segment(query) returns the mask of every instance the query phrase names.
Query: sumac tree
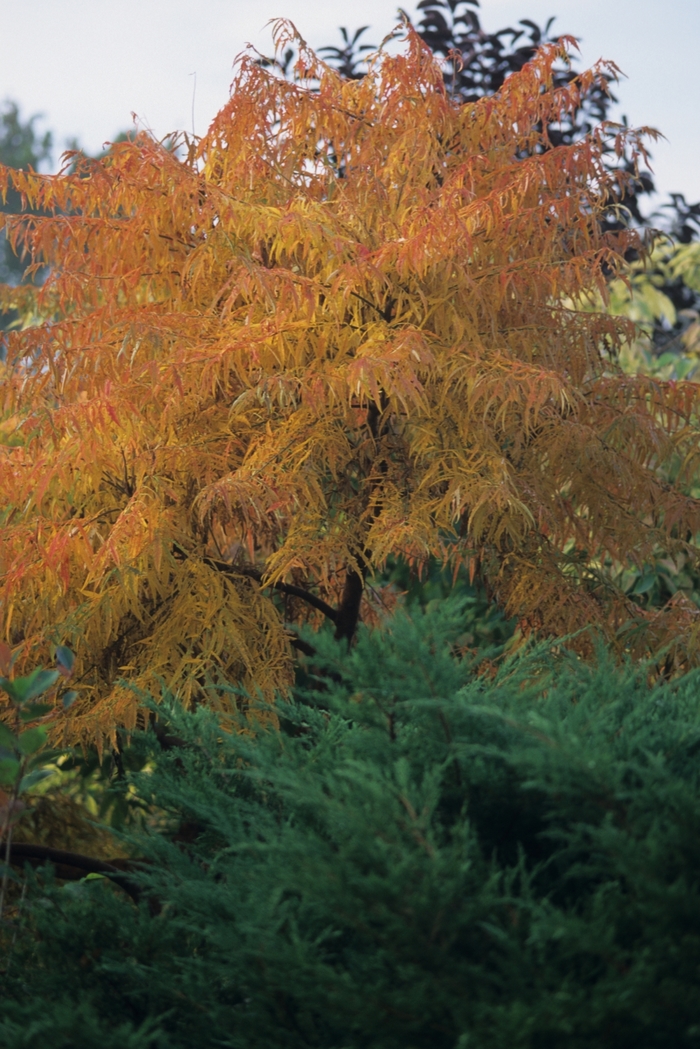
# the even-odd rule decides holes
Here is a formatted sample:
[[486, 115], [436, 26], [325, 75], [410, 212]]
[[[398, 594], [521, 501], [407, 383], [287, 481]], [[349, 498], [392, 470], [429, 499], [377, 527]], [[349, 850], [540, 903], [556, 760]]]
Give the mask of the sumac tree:
[[[621, 646], [647, 652], [673, 637], [681, 659], [695, 658], [695, 609], [677, 604], [649, 617], [614, 586], [605, 561], [642, 563], [652, 549], [687, 550], [700, 527], [700, 504], [684, 490], [698, 459], [697, 386], [622, 374], [615, 350], [631, 332], [631, 321], [572, 306], [589, 290], [607, 294], [606, 275], [624, 272], [624, 253], [645, 248], [633, 230], [604, 231], [599, 220], [627, 176], [605, 166], [606, 149], [643, 153], [642, 133], [603, 124], [579, 140], [552, 146], [546, 131], [605, 83], [605, 64], [557, 87], [554, 70], [566, 59], [566, 42], [545, 45], [492, 96], [460, 105], [445, 87], [442, 70], [420, 37], [408, 26], [404, 54], [376, 56], [364, 78], [351, 80], [328, 68], [300, 41], [295, 81], [281, 79], [251, 56], [241, 59], [229, 102], [185, 157], [146, 136], [117, 144], [101, 161], [72, 158], [58, 177], [3, 171], [3, 182], [52, 215], [9, 219], [8, 236], [50, 272], [44, 286], [25, 289], [45, 323], [8, 335], [2, 384], [0, 607], [5, 638], [33, 666], [56, 643], [76, 651], [75, 686], [82, 694], [66, 715], [71, 738], [101, 738], [138, 717], [131, 682], [149, 688], [158, 677], [187, 704], [205, 696], [208, 678], [222, 676], [269, 696], [291, 681], [293, 622], [311, 613], [334, 621], [337, 636], [351, 639], [371, 574], [397, 553], [419, 564], [433, 555], [479, 574], [499, 602], [527, 628], [560, 635], [594, 623]], [[275, 42], [282, 51], [294, 38], [293, 26], [279, 22]], [[616, 634], [632, 618], [635, 641]]]

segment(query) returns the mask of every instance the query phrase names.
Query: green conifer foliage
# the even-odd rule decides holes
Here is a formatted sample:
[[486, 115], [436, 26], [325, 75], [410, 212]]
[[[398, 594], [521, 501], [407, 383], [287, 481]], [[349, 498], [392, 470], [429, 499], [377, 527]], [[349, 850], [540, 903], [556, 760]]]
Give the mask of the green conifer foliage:
[[151, 732], [133, 742], [148, 763], [131, 784], [159, 815], [131, 844], [145, 860], [140, 904], [104, 879], [59, 886], [42, 873], [28, 894], [3, 994], [0, 1043], [11, 1049], [27, 1046], [29, 1018], [38, 1030], [31, 1049], [70, 1044], [62, 1033], [80, 1005], [95, 1045], [121, 1027], [124, 1046], [255, 1049], [662, 1049], [696, 1046], [700, 1033], [700, 891], [700, 674], [650, 686], [643, 667], [617, 668], [601, 647], [593, 666], [548, 643], [490, 663], [493, 673], [476, 675], [473, 656], [463, 653], [464, 611], [450, 601], [392, 619], [383, 631], [363, 631], [350, 653], [322, 635], [278, 732], [251, 721], [244, 734], [224, 732], [210, 709], [189, 713], [167, 700], [153, 711], [170, 711], [164, 750]]

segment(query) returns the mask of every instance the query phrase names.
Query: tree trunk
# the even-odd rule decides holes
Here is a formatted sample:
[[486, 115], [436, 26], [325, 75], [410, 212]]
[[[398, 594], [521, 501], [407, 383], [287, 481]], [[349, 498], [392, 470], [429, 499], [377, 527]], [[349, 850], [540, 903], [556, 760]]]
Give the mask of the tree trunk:
[[350, 643], [354, 635], [358, 623], [360, 606], [364, 585], [364, 580], [362, 575], [352, 569], [348, 569], [345, 583], [340, 603], [336, 611], [335, 625], [336, 623], [335, 638], [339, 640], [345, 639]]

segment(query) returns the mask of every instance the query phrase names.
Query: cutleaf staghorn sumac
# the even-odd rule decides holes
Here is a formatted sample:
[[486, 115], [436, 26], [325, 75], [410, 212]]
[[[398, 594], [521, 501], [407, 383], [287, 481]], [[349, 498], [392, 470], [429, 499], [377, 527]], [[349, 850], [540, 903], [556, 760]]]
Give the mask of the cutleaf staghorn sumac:
[[[614, 352], [634, 331], [629, 320], [571, 306], [588, 292], [606, 296], [606, 277], [624, 273], [624, 253], [645, 248], [635, 232], [604, 233], [598, 220], [619, 179], [602, 162], [607, 140], [643, 155], [643, 133], [605, 125], [574, 144], [550, 148], [543, 128], [574, 110], [582, 95], [616, 70], [603, 64], [560, 89], [551, 74], [572, 42], [547, 45], [493, 97], [460, 106], [446, 94], [440, 67], [408, 26], [403, 54], [375, 56], [363, 80], [343, 80], [302, 44], [294, 82], [277, 78], [250, 56], [241, 57], [229, 99], [202, 140], [188, 143], [187, 157], [145, 135], [115, 145], [102, 161], [72, 158], [58, 177], [4, 170], [1, 178], [48, 215], [8, 218], [9, 237], [37, 265], [51, 266], [45, 284], [4, 295], [27, 295], [44, 322], [8, 335], [4, 369], [0, 466], [3, 494], [0, 607], [6, 640], [35, 662], [49, 644], [65, 643], [75, 651], [78, 700], [66, 715], [70, 737], [101, 739], [137, 719], [136, 698], [123, 680], [148, 688], [160, 677], [187, 704], [202, 696], [207, 676], [221, 674], [269, 697], [291, 681], [290, 637], [270, 588], [286, 592], [287, 618], [326, 612], [341, 636], [352, 637], [366, 577], [397, 553], [419, 564], [431, 555], [478, 567], [496, 597], [523, 625], [559, 635], [594, 622], [611, 638], [633, 616], [637, 651], [662, 644], [672, 630], [685, 656], [695, 652], [695, 609], [676, 606], [649, 619], [613, 587], [601, 566], [684, 545], [700, 529], [700, 505], [658, 472], [679, 459], [690, 476], [697, 462], [697, 386], [621, 374]], [[283, 21], [275, 26], [277, 47], [284, 47], [295, 30]]]

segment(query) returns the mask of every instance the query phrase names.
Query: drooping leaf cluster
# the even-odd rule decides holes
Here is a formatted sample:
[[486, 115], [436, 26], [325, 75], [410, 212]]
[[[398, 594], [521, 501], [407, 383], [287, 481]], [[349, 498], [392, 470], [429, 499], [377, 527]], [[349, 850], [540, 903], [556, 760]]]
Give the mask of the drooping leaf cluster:
[[[602, 126], [580, 141], [551, 148], [546, 129], [556, 116], [564, 120], [605, 77], [603, 65], [560, 87], [554, 71], [566, 57], [565, 45], [547, 45], [494, 96], [463, 105], [452, 99], [431, 53], [410, 26], [403, 55], [379, 55], [363, 80], [344, 80], [303, 47], [295, 83], [281, 79], [244, 57], [231, 96], [204, 139], [185, 158], [147, 137], [119, 143], [100, 162], [83, 158], [54, 178], [4, 169], [3, 182], [52, 215], [8, 219], [9, 237], [51, 272], [43, 287], [27, 289], [46, 322], [8, 336], [3, 381], [1, 608], [3, 630], [22, 661], [36, 665], [52, 643], [74, 649], [80, 698], [67, 715], [70, 738], [99, 738], [138, 717], [134, 693], [117, 683], [124, 676], [146, 687], [162, 677], [187, 705], [219, 674], [270, 696], [291, 681], [290, 623], [312, 610], [334, 621], [338, 637], [352, 638], [367, 578], [396, 554], [420, 565], [434, 556], [482, 575], [498, 603], [524, 628], [559, 634], [596, 622], [610, 635], [635, 616], [638, 654], [673, 640], [683, 661], [696, 651], [694, 610], [678, 603], [650, 618], [613, 585], [602, 559], [640, 564], [658, 547], [692, 553], [700, 506], [684, 489], [697, 468], [696, 387], [623, 375], [614, 354], [631, 331], [630, 321], [569, 306], [588, 291], [607, 295], [606, 274], [623, 273], [625, 252], [644, 249], [635, 233], [603, 231], [599, 219], [626, 178], [605, 166], [608, 144], [643, 152], [642, 133]], [[682, 464], [671, 484], [658, 471], [676, 459]], [[276, 40], [281, 50], [295, 35], [280, 22]]]
[[[539, 46], [557, 40], [549, 34], [555, 18], [550, 18], [543, 27], [530, 19], [521, 19], [517, 28], [509, 26], [494, 32], [483, 30], [477, 10], [480, 0], [422, 0], [417, 5], [415, 30], [437, 58], [444, 59], [443, 74], [446, 88], [454, 99], [470, 102], [496, 94], [510, 75], [521, 70], [534, 57]], [[580, 100], [580, 106], [567, 115], [567, 125], [552, 124], [548, 131], [552, 145], [568, 144], [588, 133], [609, 115], [609, 107], [616, 99], [602, 83], [593, 86], [590, 92]], [[324, 46], [318, 51], [332, 67], [346, 78], [359, 79], [366, 74], [368, 54], [377, 48], [365, 42], [364, 35], [370, 27], [362, 26], [351, 34], [346, 27], [341, 27], [342, 46]], [[261, 65], [275, 68], [284, 75], [291, 75], [296, 52], [290, 47], [278, 59], [262, 58]], [[563, 64], [554, 73], [557, 86], [566, 86], [576, 75], [569, 65]], [[403, 16], [410, 22], [409, 16], [402, 10]]]
[[693, 1046], [700, 1019], [697, 985], [700, 933], [697, 874], [700, 821], [699, 673], [650, 688], [645, 667], [619, 667], [600, 645], [595, 663], [587, 665], [561, 646], [541, 645], [504, 662], [491, 682], [476, 674], [472, 659], [460, 656], [464, 618], [458, 603], [441, 601], [428, 615], [398, 616], [382, 632], [362, 629], [354, 650], [315, 636], [318, 652], [307, 666], [309, 682], [286, 707], [278, 732], [244, 719], [242, 733], [226, 733], [208, 710], [188, 714], [177, 704], [154, 707], [179, 745], [165, 752], [151, 733], [134, 741], [148, 767], [129, 786], [161, 812], [160, 822], [130, 843], [146, 866], [130, 875], [145, 891], [140, 906], [105, 880], [53, 885], [46, 870], [28, 893], [3, 988], [0, 1038], [7, 1049], [34, 1048], [95, 1044], [118, 1028], [126, 1045], [312, 1049], [447, 1049], [472, 1045], [490, 1049], [652, 1049]]
[[[651, 229], [658, 226], [663, 232], [656, 251], [644, 269], [649, 278], [644, 287], [655, 289], [666, 301], [663, 307], [652, 309], [651, 342], [652, 359], [670, 353], [661, 366], [667, 370], [679, 359], [679, 374], [665, 377], [684, 378], [688, 375], [682, 348], [689, 325], [700, 310], [700, 293], [683, 267], [674, 264], [675, 250], [697, 240], [700, 229], [700, 202], [688, 205], [682, 193], [670, 193], [670, 199], [650, 215], [643, 211], [642, 199], [655, 192], [653, 174], [647, 169], [638, 170], [631, 156], [617, 157], [611, 152], [609, 162], [616, 167], [621, 166], [634, 176], [621, 190], [615, 206], [602, 218], [608, 229], [631, 224]], [[530, 60], [541, 42], [554, 39], [552, 18], [542, 27], [530, 19], [520, 19], [517, 28], [507, 27], [494, 33], [484, 31], [477, 11], [479, 0], [424, 0], [416, 6], [422, 15], [415, 28], [432, 50], [447, 59], [444, 74], [448, 87], [467, 101], [494, 93], [507, 77]], [[612, 106], [618, 100], [613, 93], [599, 88], [584, 99], [580, 107], [564, 125], [553, 125], [548, 130], [552, 143], [576, 141], [594, 126], [609, 117]], [[575, 76], [573, 67], [563, 67], [556, 72], [560, 83], [567, 83]], [[648, 371], [643, 363], [637, 370]]]
[[[478, 0], [423, 0], [417, 6], [416, 30], [433, 52], [445, 60], [443, 73], [446, 86], [453, 96], [469, 102], [490, 95], [500, 89], [506, 78], [531, 60], [541, 42], [552, 42], [560, 34], [553, 32], [554, 17], [543, 26], [528, 18], [521, 19], [517, 24], [491, 33], [482, 27]], [[630, 224], [650, 228], [660, 226], [673, 245], [686, 245], [696, 240], [700, 226], [700, 203], [688, 205], [682, 193], [671, 193], [668, 201], [650, 215], [644, 213], [641, 199], [655, 192], [653, 175], [646, 167], [638, 170], [632, 156], [617, 157], [612, 151], [607, 160], [614, 167], [622, 167], [634, 176], [620, 190], [615, 203], [601, 218], [607, 228], [620, 228]], [[670, 253], [666, 239], [649, 269], [650, 280], [669, 302], [676, 319], [670, 322], [668, 309], [655, 314], [652, 330], [652, 350], [654, 357], [666, 353], [679, 354], [678, 342], [687, 326], [683, 311], [700, 309], [700, 294], [683, 276], [665, 263]], [[597, 124], [609, 117], [612, 105], [619, 100], [610, 90], [599, 86], [588, 94], [563, 124], [556, 122], [548, 127], [549, 140], [555, 144], [572, 142], [584, 136]], [[364, 51], [372, 49], [360, 42], [367, 27], [362, 27], [351, 36], [345, 28], [341, 30], [344, 46], [321, 48], [329, 62], [346, 76], [357, 77], [363, 75]], [[558, 83], [567, 84], [576, 76], [575, 65], [561, 65], [554, 75]], [[288, 49], [281, 70], [284, 74], [291, 69], [294, 52]]]
[[[644, 259], [631, 259], [629, 279], [612, 279], [609, 286], [610, 297], [607, 307], [612, 314], [626, 316], [639, 326], [635, 338], [622, 347], [619, 359], [623, 370], [631, 374], [643, 373], [663, 380], [698, 379], [698, 354], [700, 350], [700, 273], [697, 240], [700, 229], [700, 203], [688, 204], [682, 193], [670, 193], [670, 199], [650, 215], [644, 214], [640, 206], [640, 196], [654, 192], [653, 177], [649, 171], [641, 171], [625, 191], [624, 209], [605, 218], [606, 223], [634, 223], [652, 230], [655, 235], [654, 250]], [[700, 580], [692, 560], [682, 554], [671, 559], [660, 551], [646, 566], [622, 568], [618, 578], [626, 593], [652, 607], [659, 608], [681, 591], [697, 605], [700, 600]], [[449, 26], [448, 8], [455, 6], [447, 0], [437, 0], [436, 5], [443, 13], [443, 53], [447, 54], [455, 28]], [[606, 116], [614, 95], [601, 96], [602, 112]], [[484, 35], [476, 22], [474, 32]], [[602, 302], [599, 297], [594, 308], [602, 308]], [[512, 36], [512, 30], [499, 35]]]
[[[422, 0], [417, 5], [415, 29], [434, 54], [443, 60], [443, 75], [447, 89], [453, 97], [468, 102], [495, 94], [511, 74], [520, 70], [532, 59], [541, 43], [554, 43], [562, 34], [553, 31], [554, 16], [541, 26], [531, 18], [521, 18], [516, 26], [508, 26], [492, 32], [483, 28], [478, 10], [480, 0]], [[561, 121], [554, 120], [547, 128], [549, 141], [554, 145], [571, 143], [585, 136], [599, 123], [609, 118], [611, 106], [618, 100], [609, 87], [599, 84], [580, 100], [580, 105]], [[632, 156], [616, 157], [613, 152], [608, 159], [616, 167], [622, 167], [634, 177], [621, 186], [617, 201], [625, 210], [611, 208], [602, 218], [609, 228], [618, 228], [631, 222], [642, 225], [647, 222], [640, 208], [640, 198], [654, 191], [653, 177], [647, 168], [639, 170]], [[330, 64], [345, 76], [359, 79], [366, 70], [366, 52], [373, 49], [362, 40], [368, 26], [362, 26], [351, 35], [346, 28], [341, 28], [343, 46], [327, 46], [319, 50]], [[672, 194], [667, 208], [672, 208], [672, 226], [683, 226], [687, 207], [681, 194]], [[567, 61], [554, 70], [557, 86], [569, 84], [577, 75], [573, 63]], [[296, 53], [290, 48], [285, 51], [283, 60], [262, 59], [265, 64], [274, 66], [284, 75], [289, 75]]]
[[[516, 27], [507, 27], [492, 33], [483, 29], [476, 9], [480, 6], [478, 0], [422, 0], [417, 5], [419, 16], [416, 29], [433, 53], [447, 59], [444, 74], [446, 85], [455, 96], [468, 103], [497, 93], [510, 75], [521, 70], [534, 56], [540, 45], [553, 42], [550, 31], [555, 18], [550, 18], [543, 28], [530, 19], [521, 19]], [[605, 85], [597, 84], [581, 101], [580, 107], [566, 116], [563, 122], [549, 128], [549, 138], [552, 145], [569, 144], [581, 138], [607, 117], [610, 104], [614, 101]], [[566, 86], [576, 77], [572, 70], [563, 66], [555, 72], [556, 86]]]

